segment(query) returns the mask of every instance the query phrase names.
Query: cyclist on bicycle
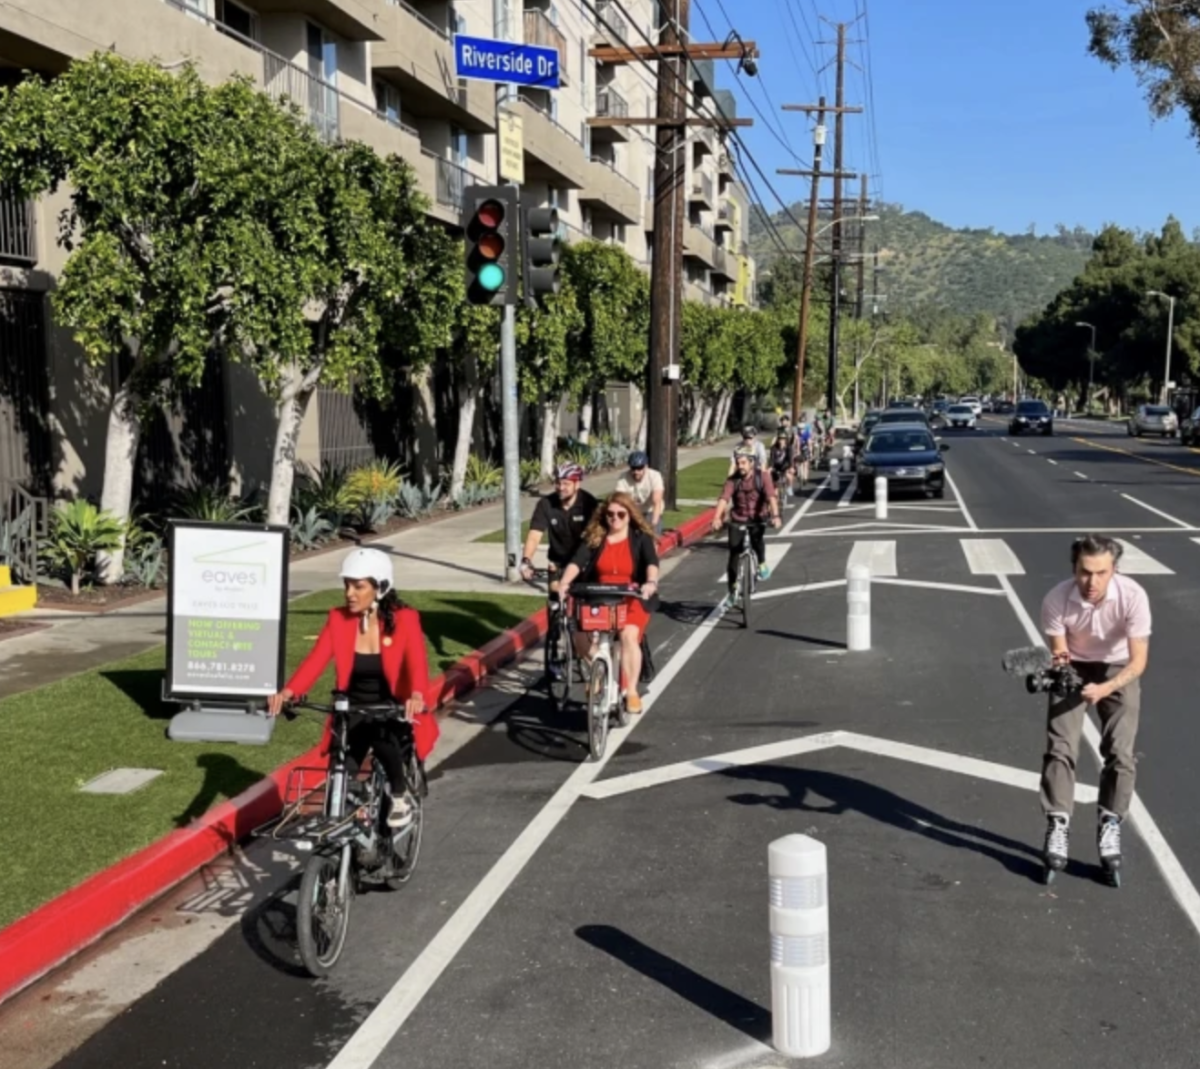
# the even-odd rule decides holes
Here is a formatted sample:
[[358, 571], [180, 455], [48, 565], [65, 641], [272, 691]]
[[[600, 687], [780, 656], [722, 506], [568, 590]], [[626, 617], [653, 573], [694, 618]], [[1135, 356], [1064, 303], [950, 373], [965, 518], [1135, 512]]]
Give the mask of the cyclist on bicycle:
[[801, 417], [802, 421], [797, 435], [798, 441], [797, 464], [799, 480], [801, 491], [807, 486], [810, 474], [810, 466], [814, 459], [814, 442], [813, 429], [807, 418]]
[[648, 602], [632, 597], [625, 600], [626, 622], [620, 633], [621, 686], [629, 714], [642, 713], [642, 704], [638, 689], [642, 668], [642, 642], [650, 616], [657, 606], [659, 563], [654, 533], [630, 495], [617, 491], [609, 495], [588, 526], [575, 560], [564, 570], [561, 587], [564, 597], [577, 577], [585, 583], [626, 585], [636, 584]]
[[[412, 740], [418, 760], [426, 759], [440, 733], [434, 714], [425, 712], [424, 695], [429, 688], [426, 646], [418, 612], [401, 602], [395, 591], [392, 558], [378, 549], [358, 548], [347, 554], [340, 571], [345, 593], [345, 605], [332, 609], [313, 648], [283, 689], [268, 700], [268, 714], [275, 716], [296, 697], [307, 695], [331, 661], [335, 664], [336, 689], [346, 693], [352, 705], [376, 705], [394, 701], [402, 707], [402, 717], [412, 725]], [[351, 758], [360, 765], [370, 749], [387, 774], [390, 803], [386, 820], [390, 828], [403, 828], [413, 820], [414, 807], [406, 794], [404, 763], [408, 736], [392, 721], [367, 720], [350, 714], [348, 741]]]
[[[561, 572], [573, 559], [580, 545], [585, 529], [599, 507], [596, 498], [580, 486], [584, 477], [584, 469], [575, 463], [567, 463], [559, 467], [556, 474], [556, 490], [539, 500], [533, 514], [524, 547], [520, 570], [522, 577], [528, 581], [533, 575], [533, 558], [544, 534], [549, 534], [548, 557], [551, 571]], [[550, 582], [550, 591], [558, 592], [559, 580]]]
[[771, 448], [768, 458], [768, 465], [775, 488], [788, 487], [791, 496], [790, 488], [795, 466], [795, 440], [787, 428], [781, 426], [777, 433], [775, 441]]
[[725, 607], [730, 607], [735, 602], [739, 558], [742, 552], [746, 530], [742, 525], [748, 527], [752, 547], [759, 561], [758, 578], [764, 581], [770, 574], [765, 551], [765, 526], [768, 521], [776, 528], [780, 525], [779, 500], [770, 474], [757, 466], [754, 452], [750, 449], [739, 449], [735, 456], [736, 474], [725, 482], [712, 524], [712, 531], [718, 532], [727, 514], [732, 522], [729, 532], [729, 551], [727, 571], [728, 589]]

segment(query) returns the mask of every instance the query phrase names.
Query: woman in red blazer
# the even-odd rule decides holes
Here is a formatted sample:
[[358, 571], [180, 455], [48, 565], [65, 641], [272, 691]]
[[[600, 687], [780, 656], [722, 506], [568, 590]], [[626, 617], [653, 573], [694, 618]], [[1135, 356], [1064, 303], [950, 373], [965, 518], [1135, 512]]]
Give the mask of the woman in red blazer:
[[[400, 602], [393, 588], [393, 570], [390, 556], [377, 549], [356, 549], [347, 556], [340, 573], [345, 588], [346, 606], [332, 609], [314, 647], [281, 692], [269, 699], [268, 711], [276, 716], [287, 702], [307, 694], [332, 660], [335, 665], [337, 690], [347, 693], [352, 704], [367, 705], [395, 701], [403, 706], [405, 719], [411, 722], [417, 759], [425, 761], [440, 733], [435, 717], [423, 709], [429, 682], [425, 641], [418, 612]], [[393, 795], [387, 823], [394, 828], [404, 827], [412, 818], [413, 808], [404, 794], [404, 739], [393, 723], [360, 719], [351, 715], [348, 741], [351, 755], [359, 764], [370, 749], [387, 774]]]

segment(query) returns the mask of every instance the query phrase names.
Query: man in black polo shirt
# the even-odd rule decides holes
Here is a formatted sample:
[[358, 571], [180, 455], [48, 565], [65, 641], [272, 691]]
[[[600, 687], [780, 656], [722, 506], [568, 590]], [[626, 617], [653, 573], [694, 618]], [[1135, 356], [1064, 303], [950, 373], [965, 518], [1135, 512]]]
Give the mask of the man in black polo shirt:
[[[541, 498], [536, 506], [524, 547], [520, 571], [523, 578], [530, 579], [533, 573], [532, 559], [544, 534], [549, 534], [548, 557], [552, 570], [561, 573], [574, 557], [580, 545], [583, 533], [597, 507], [596, 498], [581, 487], [584, 471], [578, 464], [567, 464], [560, 467], [556, 474], [557, 487], [555, 491]], [[558, 592], [558, 579], [550, 582], [550, 590]]]

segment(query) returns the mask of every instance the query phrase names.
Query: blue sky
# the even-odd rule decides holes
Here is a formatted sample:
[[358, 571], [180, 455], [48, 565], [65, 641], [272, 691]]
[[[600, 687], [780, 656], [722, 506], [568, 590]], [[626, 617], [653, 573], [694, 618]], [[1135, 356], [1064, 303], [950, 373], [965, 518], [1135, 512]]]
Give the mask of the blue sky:
[[[805, 180], [775, 175], [776, 167], [799, 166], [750, 106], [751, 97], [809, 166], [811, 131], [803, 114], [778, 112], [783, 103], [814, 102], [821, 91], [834, 99], [832, 64], [819, 85], [813, 66], [833, 59], [833, 46], [813, 44], [814, 36], [831, 43], [836, 32], [816, 15], [849, 21], [865, 5], [868, 13], [870, 70], [874, 87], [876, 152], [872, 152], [867, 115], [846, 116], [846, 169], [882, 172], [873, 192], [953, 226], [994, 227], [1001, 232], [1051, 231], [1056, 223], [1097, 229], [1106, 222], [1155, 231], [1172, 212], [1189, 232], [1200, 223], [1200, 151], [1180, 116], [1154, 124], [1132, 72], [1112, 71], [1087, 54], [1086, 10], [1097, 1], [1081, 0], [691, 0], [691, 33], [697, 41], [709, 33], [704, 14], [722, 39], [730, 27], [721, 3], [744, 38], [756, 40], [761, 53], [759, 79], [734, 79], [732, 66], [722, 63], [717, 82], [738, 94], [740, 114], [756, 121], [742, 135], [775, 189], [788, 203], [807, 195]], [[851, 66], [847, 75], [847, 104], [869, 104], [865, 76]], [[847, 54], [861, 64], [864, 45], [851, 44]], [[848, 30], [848, 39], [865, 39], [861, 22]], [[754, 176], [765, 202], [779, 206]]]

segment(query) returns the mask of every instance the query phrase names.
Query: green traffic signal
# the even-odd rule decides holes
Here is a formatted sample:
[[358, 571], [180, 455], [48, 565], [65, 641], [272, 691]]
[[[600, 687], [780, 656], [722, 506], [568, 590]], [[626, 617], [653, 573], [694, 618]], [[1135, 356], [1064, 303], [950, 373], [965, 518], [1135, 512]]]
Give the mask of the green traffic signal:
[[495, 292], [501, 288], [505, 279], [505, 274], [502, 268], [493, 262], [483, 266], [478, 272], [477, 279], [480, 287], [489, 292]]

